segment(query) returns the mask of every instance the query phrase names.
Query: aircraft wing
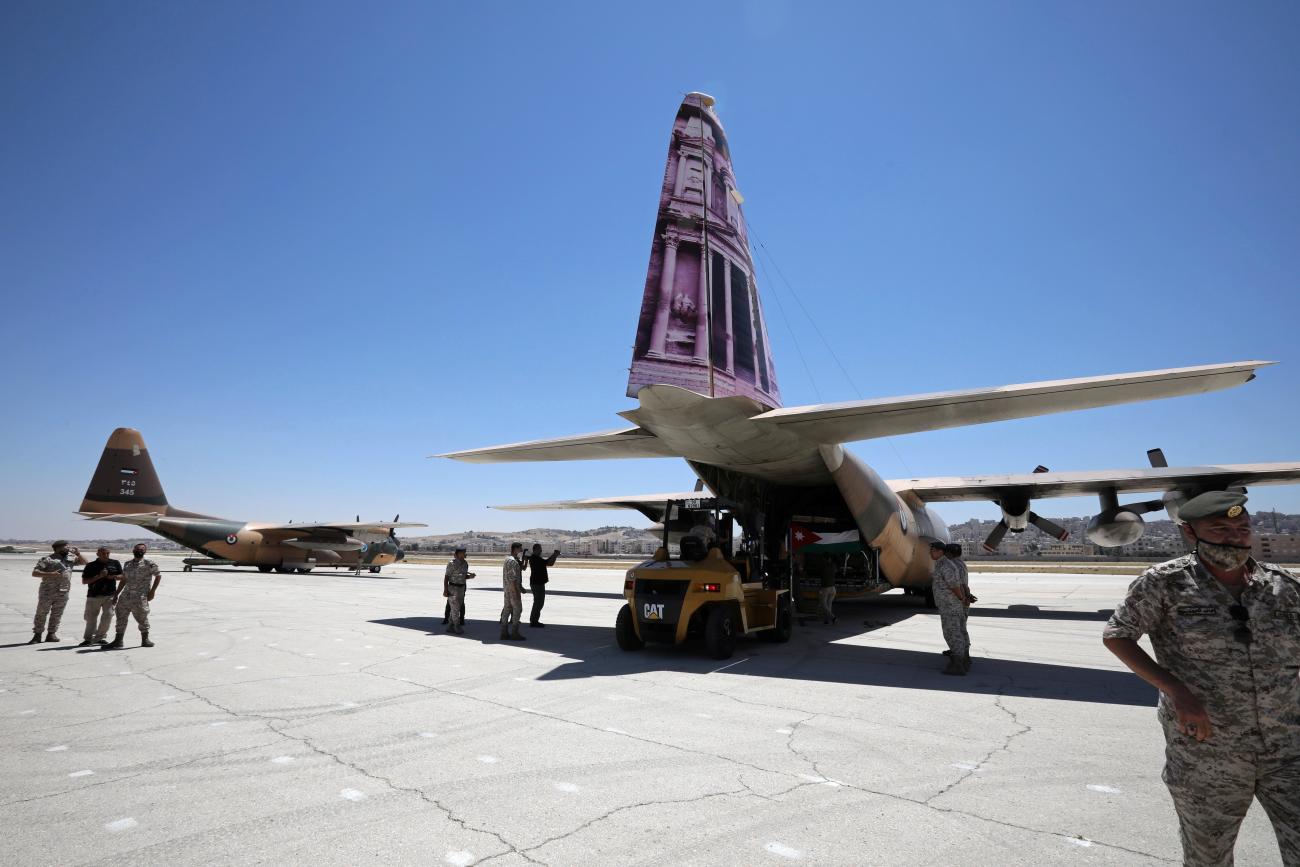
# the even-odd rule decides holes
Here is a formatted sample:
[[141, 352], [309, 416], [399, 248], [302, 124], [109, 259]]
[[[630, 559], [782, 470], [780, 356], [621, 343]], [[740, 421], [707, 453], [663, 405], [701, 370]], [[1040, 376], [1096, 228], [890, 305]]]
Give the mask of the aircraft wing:
[[709, 492], [693, 491], [671, 492], [544, 502], [493, 506], [492, 508], [509, 511], [593, 510], [614, 509], [634, 509], [654, 521], [662, 520], [665, 505], [669, 500], [680, 501], [713, 496]]
[[342, 521], [338, 522], [293, 522], [281, 524], [256, 524], [251, 526], [257, 531], [267, 532], [328, 531], [386, 533], [391, 529], [428, 527], [428, 524], [404, 522], [373, 522]]
[[841, 443], [1113, 405], [1208, 392], [1237, 386], [1254, 378], [1256, 368], [1276, 363], [1264, 361], [1242, 362], [1003, 386], [999, 387], [776, 409], [752, 417], [754, 421], [771, 424], [818, 444]]
[[650, 432], [638, 427], [632, 427], [550, 439], [537, 440], [448, 453], [430, 457], [444, 457], [472, 463], [499, 463], [510, 462], [580, 460], [610, 458], [673, 457], [678, 455], [664, 445]]
[[1152, 468], [1067, 472], [1049, 472], [1022, 474], [904, 479], [887, 481], [895, 492], [912, 491], [926, 503], [986, 500], [994, 500], [1011, 491], [1029, 495], [1032, 499], [1077, 496], [1111, 491], [1124, 492], [1151, 492], [1177, 490], [1196, 492], [1225, 489], [1229, 487], [1271, 484], [1293, 484], [1300, 480], [1300, 462], [1225, 465], [1173, 468]]

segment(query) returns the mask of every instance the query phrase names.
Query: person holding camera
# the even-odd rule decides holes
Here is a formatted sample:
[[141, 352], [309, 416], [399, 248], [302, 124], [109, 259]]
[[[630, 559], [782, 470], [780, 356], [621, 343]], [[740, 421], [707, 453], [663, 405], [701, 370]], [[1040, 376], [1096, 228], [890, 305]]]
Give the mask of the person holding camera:
[[520, 622], [522, 614], [522, 571], [523, 547], [522, 543], [516, 542], [511, 544], [510, 551], [503, 563], [503, 607], [500, 620], [501, 626], [500, 639], [507, 640], [522, 641], [526, 639], [520, 633]]
[[525, 568], [530, 570], [530, 587], [534, 598], [531, 609], [530, 618], [530, 627], [544, 628], [544, 624], [540, 620], [541, 613], [544, 605], [546, 592], [545, 586], [548, 582], [548, 568], [555, 564], [560, 550], [555, 549], [549, 557], [542, 557], [542, 546], [536, 542], [532, 547], [532, 551], [525, 564]]
[[69, 548], [67, 540], [58, 540], [52, 543], [53, 554], [40, 558], [31, 575], [40, 579], [36, 612], [33, 625], [33, 636], [27, 644], [40, 643], [48, 621], [48, 627], [44, 639], [47, 643], [60, 641], [57, 633], [69, 596], [71, 585], [70, 577], [74, 566], [86, 564], [86, 560], [76, 547]]

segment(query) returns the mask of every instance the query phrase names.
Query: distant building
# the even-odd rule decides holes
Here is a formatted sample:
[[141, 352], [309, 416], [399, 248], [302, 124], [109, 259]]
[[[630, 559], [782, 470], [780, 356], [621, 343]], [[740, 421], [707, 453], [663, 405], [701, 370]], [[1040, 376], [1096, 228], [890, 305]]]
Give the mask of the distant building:
[[1259, 560], [1266, 562], [1300, 562], [1300, 535], [1273, 533], [1256, 533], [1252, 553]]

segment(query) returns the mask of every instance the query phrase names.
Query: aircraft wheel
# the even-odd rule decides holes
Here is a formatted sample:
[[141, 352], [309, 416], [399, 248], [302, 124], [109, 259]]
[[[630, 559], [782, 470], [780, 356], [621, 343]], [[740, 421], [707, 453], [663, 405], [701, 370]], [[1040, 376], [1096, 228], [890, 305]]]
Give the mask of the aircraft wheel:
[[274, 567], [274, 571], [281, 574], [290, 574], [294, 571], [292, 567], [278, 566]]
[[924, 594], [925, 600], [925, 606], [930, 609], [938, 608], [935, 600], [933, 588], [927, 588]]
[[306, 574], [312, 571], [311, 567], [307, 567], [305, 568], [297, 568], [296, 571], [300, 574]]
[[377, 566], [373, 566], [368, 569], [371, 574], [377, 574], [381, 572], [381, 567]]
[[779, 605], [775, 628], [771, 630], [762, 631], [759, 635], [763, 640], [773, 643], [785, 643], [789, 641], [792, 635], [793, 625], [793, 619], [790, 606], [787, 602], [783, 602]]
[[618, 646], [625, 651], [635, 651], [644, 648], [644, 642], [636, 633], [633, 622], [633, 615], [629, 605], [625, 604], [619, 611], [616, 621], [616, 637]]
[[730, 605], [715, 605], [708, 613], [705, 629], [705, 645], [707, 654], [716, 659], [727, 659], [733, 655], [735, 646], [737, 629], [735, 614]]
[[257, 568], [259, 572], [264, 573], [270, 573], [273, 567], [268, 565], [259, 565]]

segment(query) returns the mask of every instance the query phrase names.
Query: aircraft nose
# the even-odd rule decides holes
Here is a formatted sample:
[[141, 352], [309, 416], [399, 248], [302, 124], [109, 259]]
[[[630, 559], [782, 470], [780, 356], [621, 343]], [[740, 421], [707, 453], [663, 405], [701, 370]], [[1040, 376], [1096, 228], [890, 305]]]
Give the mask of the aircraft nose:
[[405, 552], [399, 548], [396, 550], [395, 557], [396, 560], [399, 561], [403, 560], [405, 556]]

